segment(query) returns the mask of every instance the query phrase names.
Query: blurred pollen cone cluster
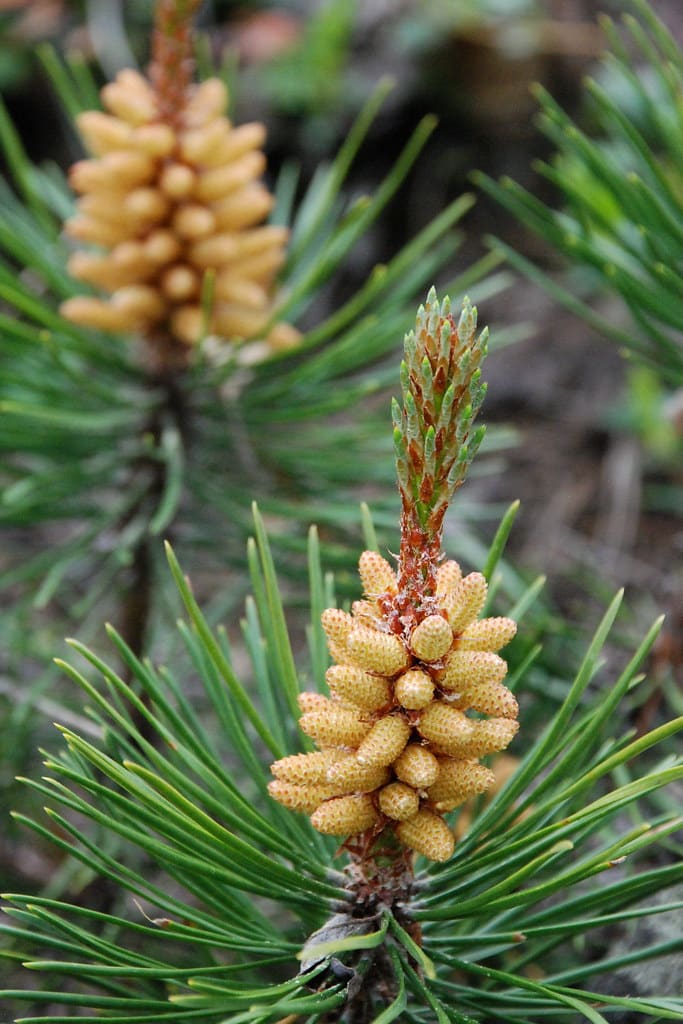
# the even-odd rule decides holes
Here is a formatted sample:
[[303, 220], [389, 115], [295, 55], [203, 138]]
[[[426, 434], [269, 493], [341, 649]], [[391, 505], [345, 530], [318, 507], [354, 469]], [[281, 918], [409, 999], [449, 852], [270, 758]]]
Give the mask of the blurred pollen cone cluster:
[[272, 766], [271, 796], [286, 806], [310, 814], [312, 823], [319, 832], [340, 836], [375, 835], [390, 827], [400, 843], [432, 860], [445, 861], [453, 854], [455, 839], [443, 815], [495, 784], [495, 774], [478, 759], [506, 748], [517, 732], [518, 703], [503, 683], [508, 664], [496, 653], [514, 637], [517, 625], [509, 618], [479, 618], [487, 596], [486, 579], [477, 571], [463, 577], [456, 561], [446, 561], [437, 570], [435, 600], [430, 611], [414, 625], [390, 627], [400, 619], [387, 613], [398, 598], [398, 580], [390, 564], [375, 552], [365, 551], [359, 567], [366, 599], [354, 603], [350, 614], [338, 609], [326, 609], [321, 619], [335, 664], [326, 672], [331, 698], [315, 693], [301, 693], [301, 730], [315, 741], [319, 751], [282, 758]]
[[[100, 91], [105, 111], [86, 111], [77, 118], [78, 127], [92, 158], [77, 162], [70, 171], [71, 185], [79, 195], [77, 214], [66, 223], [66, 234], [89, 248], [73, 254], [68, 265], [71, 275], [105, 293], [107, 297], [79, 296], [64, 302], [61, 313], [75, 323], [107, 331], [138, 333], [162, 350], [176, 348], [182, 356], [207, 332], [229, 341], [259, 336], [272, 316], [274, 277], [284, 262], [287, 228], [263, 225], [274, 199], [260, 179], [265, 168], [263, 124], [251, 122], [234, 128], [226, 117], [227, 91], [220, 79], [211, 78], [198, 85], [185, 85], [182, 105], [169, 116], [163, 97], [147, 78], [134, 70], [124, 70]], [[287, 323], [275, 323], [264, 338], [269, 349], [294, 345], [300, 334]], [[210, 309], [202, 308], [202, 290], [213, 297]], [[214, 274], [212, 289], [204, 289], [205, 274]]]

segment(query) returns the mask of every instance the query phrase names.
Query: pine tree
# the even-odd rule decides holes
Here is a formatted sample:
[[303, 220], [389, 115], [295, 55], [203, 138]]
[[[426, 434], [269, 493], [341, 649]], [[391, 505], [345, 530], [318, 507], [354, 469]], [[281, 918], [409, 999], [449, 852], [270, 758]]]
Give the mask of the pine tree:
[[[453, 561], [438, 562], [441, 511], [480, 440], [471, 423], [482, 396], [472, 310], [466, 305], [458, 327], [432, 292], [406, 340], [402, 409], [395, 422], [404, 534], [418, 531], [417, 546], [399, 555], [398, 577], [380, 553], [369, 548], [360, 561], [366, 597], [345, 619], [321, 570], [317, 533], [310, 534], [311, 678], [322, 690], [328, 642], [337, 665], [327, 672], [332, 696], [301, 689], [265, 529], [258, 511], [248, 554], [254, 597], [247, 602], [243, 631], [255, 682], [250, 693], [235, 666], [225, 631], [210, 628], [172, 551], [170, 567], [188, 614], [178, 627], [211, 713], [204, 722], [175, 668], [140, 661], [113, 629], [109, 637], [136, 682], [135, 688], [81, 642], [71, 642], [86, 667], [63, 666], [85, 693], [99, 735], [91, 739], [63, 726], [64, 748], [46, 757], [47, 778], [29, 783], [48, 800], [49, 825], [18, 815], [36, 834], [74, 856], [88, 873], [128, 895], [116, 911], [103, 912], [47, 896], [8, 895], [10, 955], [50, 979], [46, 988], [5, 991], [4, 996], [56, 1008], [25, 1020], [295, 1022], [481, 1021], [608, 1020], [602, 1013], [621, 1008], [646, 1020], [679, 1020], [683, 1005], [677, 997], [613, 997], [582, 987], [592, 976], [681, 950], [680, 938], [602, 960], [587, 961], [575, 937], [681, 906], [680, 901], [648, 901], [682, 879], [681, 859], [648, 860], [653, 844], [675, 851], [681, 815], [666, 787], [683, 776], [682, 760], [665, 751], [683, 723], [680, 718], [635, 737], [622, 729], [619, 708], [641, 681], [640, 668], [662, 625], [656, 622], [622, 672], [590, 694], [622, 597], [618, 593], [605, 613], [558, 710], [535, 738], [524, 727], [525, 691], [521, 672], [503, 688], [485, 655], [508, 640], [518, 613], [477, 619], [484, 587], [476, 572], [460, 581]], [[486, 800], [458, 809], [461, 798], [485, 791], [497, 772], [477, 759], [506, 745], [491, 723], [516, 725], [513, 692], [522, 706], [517, 768]], [[267, 765], [275, 757], [274, 772], [291, 789], [308, 790], [308, 802], [273, 799]], [[506, 521], [494, 542], [486, 571], [494, 572], [509, 526]], [[308, 733], [320, 743], [320, 752], [299, 753]], [[341, 846], [325, 832], [352, 836]], [[462, 655], [478, 657], [464, 674]], [[436, 760], [435, 782], [424, 772]], [[404, 721], [400, 743], [393, 723]]]

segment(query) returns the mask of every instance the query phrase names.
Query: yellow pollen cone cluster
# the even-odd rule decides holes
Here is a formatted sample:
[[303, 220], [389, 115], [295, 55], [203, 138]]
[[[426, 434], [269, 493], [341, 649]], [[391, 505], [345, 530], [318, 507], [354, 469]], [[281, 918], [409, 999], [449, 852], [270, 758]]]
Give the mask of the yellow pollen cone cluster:
[[[228, 95], [222, 81], [211, 78], [194, 87], [172, 125], [163, 119], [154, 86], [139, 72], [124, 70], [100, 92], [105, 111], [86, 111], [77, 118], [78, 128], [92, 158], [75, 163], [70, 172], [71, 185], [79, 195], [77, 214], [66, 223], [66, 234], [90, 248], [73, 254], [68, 265], [71, 275], [105, 293], [107, 297], [79, 296], [65, 301], [60, 312], [75, 323], [107, 331], [137, 332], [149, 338], [166, 339], [188, 348], [198, 341], [204, 329], [224, 339], [235, 340], [258, 335], [272, 315], [274, 277], [284, 261], [287, 229], [262, 225], [273, 204], [273, 198], [260, 179], [264, 171], [264, 126], [257, 122], [234, 127], [225, 116]], [[271, 328], [265, 341], [273, 348], [292, 346], [300, 337], [293, 327], [281, 322]], [[204, 278], [209, 270], [214, 274], [213, 303], [206, 325], [201, 304]]]
[[328, 835], [349, 836], [392, 828], [397, 839], [405, 846], [435, 861], [445, 861], [453, 854], [455, 839], [443, 815], [494, 785], [494, 773], [478, 759], [506, 748], [517, 732], [517, 701], [502, 682], [508, 666], [496, 652], [515, 635], [515, 622], [505, 618], [479, 618], [486, 599], [487, 583], [479, 572], [463, 577], [456, 562], [444, 562], [437, 572], [435, 602], [408, 635], [391, 632], [389, 622], [397, 619], [385, 614], [397, 592], [397, 578], [389, 563], [375, 552], [363, 552], [359, 566], [366, 599], [355, 603], [351, 614], [332, 608], [323, 613], [322, 622], [335, 663], [326, 674], [331, 697], [305, 692], [300, 698], [302, 731], [316, 742], [319, 750], [282, 759], [271, 766], [275, 779], [268, 787], [272, 796], [286, 806], [310, 814], [313, 827]]

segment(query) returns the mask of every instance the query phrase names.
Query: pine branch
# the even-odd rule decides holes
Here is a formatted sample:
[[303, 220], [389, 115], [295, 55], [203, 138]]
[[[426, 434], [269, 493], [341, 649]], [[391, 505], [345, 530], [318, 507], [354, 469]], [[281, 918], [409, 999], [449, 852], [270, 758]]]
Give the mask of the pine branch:
[[[599, 998], [576, 987], [583, 966], [572, 937], [671, 908], [647, 905], [648, 898], [682, 880], [680, 861], [653, 868], [647, 852], [680, 828], [680, 812], [665, 788], [683, 776], [683, 764], [665, 753], [683, 720], [673, 721], [636, 740], [623, 739], [613, 727], [621, 702], [638, 687], [639, 673], [662, 623], [656, 623], [614, 684], [587, 696], [616, 615], [616, 601], [601, 624], [558, 715], [537, 740], [527, 735], [527, 748], [519, 769], [487, 804], [474, 804], [470, 826], [449, 861], [418, 860], [414, 881], [408, 857], [393, 854], [370, 875], [371, 859], [358, 860], [350, 843], [339, 853], [308, 822], [267, 797], [267, 771], [254, 730], [266, 745], [291, 759], [299, 743], [287, 696], [297, 685], [267, 538], [258, 525], [259, 549], [254, 571], [255, 605], [244, 626], [256, 684], [253, 696], [240, 683], [223, 636], [209, 628], [176, 561], [170, 561], [190, 618], [180, 631], [220, 730], [204, 725], [174, 671], [142, 664], [114, 632], [112, 638], [134, 677], [131, 684], [81, 643], [72, 646], [101, 679], [98, 685], [73, 666], [66, 670], [103, 728], [102, 739], [65, 729], [66, 748], [48, 757], [47, 780], [30, 783], [48, 805], [51, 825], [17, 816], [40, 836], [134, 898], [123, 917], [34, 895], [8, 897], [6, 934], [24, 950], [49, 949], [49, 961], [33, 955], [31, 966], [61, 979], [48, 993], [12, 989], [3, 998], [55, 1003], [74, 1021], [81, 1007], [122, 1019], [144, 1014], [157, 1021], [199, 1011], [212, 1022], [240, 1013], [245, 1021], [275, 1021], [306, 1014], [316, 1022], [420, 1018], [428, 1007], [439, 1021], [507, 1015], [541, 1024], [549, 1011], [566, 1020]], [[599, 997], [608, 1005], [674, 1020], [683, 1003], [651, 996], [646, 999]], [[83, 820], [147, 855], [145, 867], [89, 836]], [[652, 823], [624, 830], [624, 812], [638, 806]], [[316, 592], [323, 584], [316, 545], [311, 546], [311, 579]], [[531, 984], [522, 969], [525, 962], [539, 963], [548, 978]], [[263, 896], [282, 910], [263, 916], [253, 896]], [[557, 949], [565, 972], [578, 970], [577, 981], [564, 980], [556, 965]], [[289, 965], [289, 982], [274, 984], [273, 973]], [[224, 750], [231, 749], [235, 763], [225, 766]], [[639, 951], [645, 960], [657, 942]], [[209, 953], [222, 950], [219, 964]], [[612, 866], [626, 856], [617, 874]]]

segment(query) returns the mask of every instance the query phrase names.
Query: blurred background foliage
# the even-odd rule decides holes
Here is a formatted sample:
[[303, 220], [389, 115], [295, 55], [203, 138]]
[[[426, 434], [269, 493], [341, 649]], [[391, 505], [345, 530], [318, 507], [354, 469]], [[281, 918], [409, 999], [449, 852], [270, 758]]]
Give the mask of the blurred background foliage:
[[[539, 127], [557, 150], [549, 162], [537, 161], [536, 170], [560, 191], [564, 206], [554, 211], [506, 177], [499, 188], [484, 177], [480, 182], [577, 267], [569, 288], [575, 296], [605, 289], [620, 296], [631, 317], [630, 331], [575, 305], [599, 329], [629, 351], [635, 358], [656, 370], [666, 385], [683, 384], [682, 320], [679, 301], [682, 244], [681, 225], [682, 212], [679, 135], [683, 117], [683, 62], [680, 49], [645, 4], [635, 3], [642, 20], [624, 14], [624, 33], [606, 16], [601, 22], [610, 49], [594, 77], [587, 78], [584, 85], [589, 119], [588, 132], [580, 128], [545, 89], [534, 89], [540, 104]], [[565, 291], [564, 301], [572, 306], [572, 297]], [[519, 264], [530, 273], [529, 264]]]
[[[681, 558], [680, 511], [683, 506], [683, 315], [680, 301], [683, 257], [680, 127], [683, 122], [683, 57], [680, 26], [673, 7], [632, 0], [618, 18], [599, 17], [606, 49], [600, 61], [582, 81], [579, 109], [573, 112], [563, 99], [537, 83], [532, 89], [539, 106], [536, 122], [551, 150], [533, 162], [533, 176], [522, 182], [506, 174], [498, 180], [479, 172], [472, 177], [486, 192], [510, 211], [534, 235], [525, 247], [514, 239], [490, 238], [488, 243], [531, 282], [587, 324], [587, 329], [611, 340], [629, 365], [620, 372], [621, 391], [615, 394], [613, 378], [602, 424], [614, 440], [604, 476], [613, 488], [613, 503], [601, 531], [612, 550], [605, 562], [640, 584], [648, 577], [668, 609], [674, 634], [681, 620]], [[674, 560], [653, 574], [644, 563], [656, 554], [655, 532], [671, 523]], [[681, 650], [674, 640], [674, 665], [680, 673]], [[601, 372], [587, 363], [586, 378]], [[672, 30], [658, 15], [668, 12]]]

